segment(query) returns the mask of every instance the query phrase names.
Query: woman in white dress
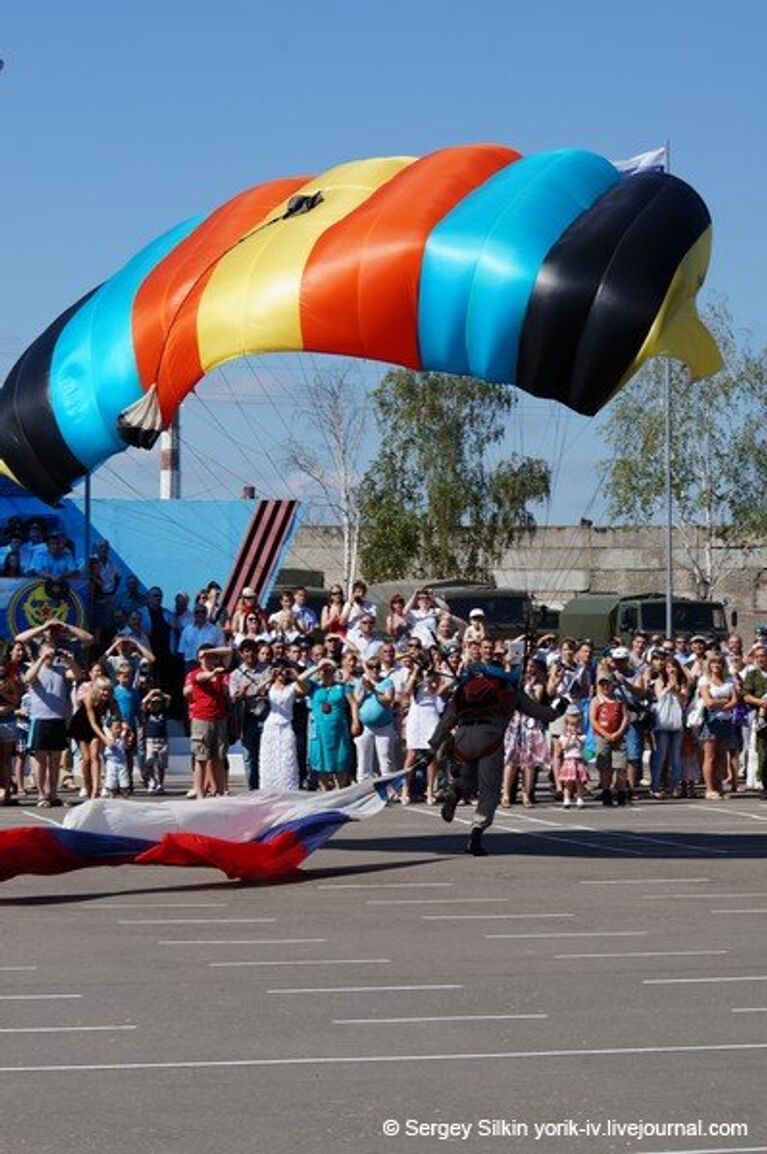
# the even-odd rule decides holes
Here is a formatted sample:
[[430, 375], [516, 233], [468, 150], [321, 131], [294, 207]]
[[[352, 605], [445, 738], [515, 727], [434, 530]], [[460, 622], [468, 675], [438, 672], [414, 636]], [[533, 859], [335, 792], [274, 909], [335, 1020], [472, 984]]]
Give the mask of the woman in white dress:
[[299, 787], [299, 769], [296, 739], [292, 724], [294, 703], [297, 697], [306, 694], [303, 685], [295, 680], [289, 667], [285, 664], [276, 664], [263, 688], [271, 706], [263, 727], [260, 750], [260, 790], [272, 792], [296, 791]]
[[429, 741], [437, 726], [444, 704], [441, 694], [443, 681], [440, 673], [428, 664], [428, 659], [415, 660], [401, 696], [401, 704], [407, 711], [405, 730], [406, 753], [405, 770], [410, 771], [404, 779], [399, 801], [404, 805], [410, 804], [414, 768], [421, 761], [427, 761], [427, 781], [426, 800], [429, 805], [435, 804], [436, 761], [429, 747]]

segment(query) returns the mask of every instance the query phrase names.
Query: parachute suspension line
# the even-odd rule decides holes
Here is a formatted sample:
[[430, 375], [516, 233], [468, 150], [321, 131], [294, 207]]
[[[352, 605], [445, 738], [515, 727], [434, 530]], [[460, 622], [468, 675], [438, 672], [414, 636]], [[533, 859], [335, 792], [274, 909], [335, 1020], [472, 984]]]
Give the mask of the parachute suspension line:
[[[566, 546], [562, 556], [553, 570], [555, 581], [552, 590], [555, 594], [563, 591], [568, 570], [580, 551], [580, 546], [577, 540], [578, 532], [582, 526], [578, 525], [573, 529], [573, 542], [571, 546]], [[573, 415], [568, 413], [562, 427], [561, 446], [557, 460], [557, 474], [561, 471], [562, 462], [571, 451], [576, 443], [584, 434], [589, 427], [588, 423], [584, 420], [583, 425], [575, 430], [571, 438], [567, 441], [567, 425]], [[580, 515], [580, 520], [585, 519], [592, 510], [600, 494], [604, 481], [604, 476], [600, 476], [593, 492]], [[543, 569], [545, 543], [541, 542], [540, 568]]]
[[[559, 579], [552, 591], [556, 594], [561, 593], [564, 589], [569, 567], [578, 556], [581, 550], [577, 537], [582, 526], [578, 525], [573, 527], [573, 541], [560, 564], [559, 568]], [[581, 519], [585, 518], [590, 513], [600, 494], [606, 478], [606, 472], [603, 472], [599, 478], [592, 494], [581, 515]]]
[[[196, 459], [202, 468], [211, 476], [218, 486], [222, 485], [222, 480], [211, 466], [214, 465], [234, 478], [240, 487], [245, 479], [242, 475], [236, 472], [220, 461], [200, 449], [185, 438], [181, 437], [180, 442]], [[235, 496], [240, 496], [236, 489], [231, 488], [231, 482], [226, 491]]]
[[[170, 525], [177, 533], [176, 540], [183, 544], [198, 544], [199, 540], [197, 536], [188, 526], [176, 521], [169, 511], [150, 510], [143, 507], [131, 511], [132, 518], [144, 518], [145, 522], [155, 525], [161, 525], [166, 533]], [[105, 464], [100, 467], [112, 480], [124, 486], [132, 495], [140, 500], [146, 506], [146, 495], [109, 465]], [[218, 535], [222, 548], [229, 548], [229, 543], [224, 534], [219, 531]]]
[[248, 457], [242, 444], [235, 438], [231, 434], [219, 417], [215, 410], [211, 408], [199, 392], [195, 388], [194, 395], [198, 401], [224, 436], [227, 444], [233, 445], [238, 451], [245, 464], [249, 472], [253, 467], [253, 461]]
[[[279, 482], [287, 491], [290, 498], [298, 502], [302, 502], [302, 498], [288, 483], [285, 476], [285, 470], [277, 464], [255, 425], [251, 425], [252, 432], [263, 455], [273, 470]], [[315, 529], [311, 529], [318, 542], [318, 547], [324, 551], [327, 555], [332, 557], [334, 565], [336, 561], [335, 551]], [[233, 387], [222, 367], [218, 366], [218, 371], [227, 388], [234, 398], [235, 395]], [[305, 558], [298, 558], [306, 564]], [[294, 548], [294, 555], [298, 556]], [[284, 420], [279, 412], [280, 419]], [[307, 568], [313, 567], [307, 564]]]
[[[326, 542], [319, 530], [305, 521], [303, 526], [315, 539], [318, 547], [328, 556], [332, 558], [333, 565], [338, 565], [338, 559], [336, 550]], [[264, 395], [275, 411], [286, 432], [289, 439], [293, 437], [293, 433], [279, 409], [276, 402], [267, 390], [263, 390]], [[305, 365], [306, 354], [298, 353], [298, 360], [307, 389], [311, 388]], [[299, 410], [301, 406], [300, 401], [288, 388], [283, 381], [283, 387], [293, 406], [294, 410]], [[249, 368], [256, 381], [263, 387], [263, 383], [252, 363], [250, 358], [247, 358]], [[324, 426], [320, 426], [328, 453], [332, 457], [333, 453]], [[309, 354], [312, 358], [314, 362], [313, 354]], [[282, 478], [284, 484], [284, 474]]]

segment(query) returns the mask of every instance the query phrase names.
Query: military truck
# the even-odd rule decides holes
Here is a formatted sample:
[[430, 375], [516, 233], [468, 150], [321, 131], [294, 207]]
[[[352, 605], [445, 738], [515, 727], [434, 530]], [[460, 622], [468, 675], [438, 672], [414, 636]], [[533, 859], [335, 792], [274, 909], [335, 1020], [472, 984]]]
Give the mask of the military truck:
[[[635, 632], [666, 634], [666, 599], [664, 594], [649, 593], [623, 596], [616, 594], [588, 594], [576, 597], [566, 603], [560, 613], [559, 624], [560, 637], [590, 638], [596, 646], [606, 645], [616, 636], [627, 642]], [[672, 604], [673, 633], [721, 638], [727, 635], [728, 623], [724, 604], [719, 601], [709, 601], [675, 597]]]

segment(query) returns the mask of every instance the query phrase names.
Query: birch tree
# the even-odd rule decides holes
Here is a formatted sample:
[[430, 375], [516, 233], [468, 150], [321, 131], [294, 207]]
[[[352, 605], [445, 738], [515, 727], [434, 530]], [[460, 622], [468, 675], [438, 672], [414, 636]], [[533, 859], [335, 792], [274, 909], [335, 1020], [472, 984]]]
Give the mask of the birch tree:
[[365, 425], [365, 410], [357, 388], [351, 378], [351, 370], [318, 375], [308, 384], [307, 415], [310, 423], [304, 437], [291, 437], [287, 442], [284, 457], [286, 467], [299, 472], [313, 484], [321, 495], [324, 506], [342, 528], [344, 589], [349, 589], [356, 572], [359, 535], [359, 487], [361, 476], [361, 456]]
[[[687, 566], [700, 597], [715, 596], [718, 585], [767, 534], [767, 433], [764, 414], [767, 395], [767, 350], [753, 351], [744, 335], [737, 332], [725, 301], [719, 300], [707, 310], [705, 320], [720, 345], [726, 367], [710, 380], [690, 382], [685, 367], [673, 361], [671, 367], [671, 462], [674, 526], [682, 548], [677, 553], [678, 563]], [[617, 522], [639, 525], [655, 524], [665, 516], [665, 364], [658, 359], [646, 366], [609, 406], [602, 431], [612, 457], [603, 465], [609, 517]]]

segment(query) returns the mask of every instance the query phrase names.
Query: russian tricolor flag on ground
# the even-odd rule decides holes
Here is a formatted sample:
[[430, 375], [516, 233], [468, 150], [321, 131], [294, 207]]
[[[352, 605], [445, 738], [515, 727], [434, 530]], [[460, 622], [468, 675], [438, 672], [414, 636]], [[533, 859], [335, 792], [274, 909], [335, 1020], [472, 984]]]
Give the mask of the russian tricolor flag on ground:
[[381, 811], [401, 780], [402, 774], [360, 782], [347, 788], [326, 793], [250, 793], [234, 797], [212, 798], [196, 802], [184, 801], [146, 802], [130, 800], [100, 800], [88, 802], [68, 812], [62, 824], [13, 828], [0, 832], [0, 881], [24, 874], [57, 874], [91, 866], [134, 864], [147, 865], [205, 866], [222, 870], [229, 878], [255, 882], [277, 881], [292, 874], [310, 853], [323, 846], [346, 822], [364, 820]]

